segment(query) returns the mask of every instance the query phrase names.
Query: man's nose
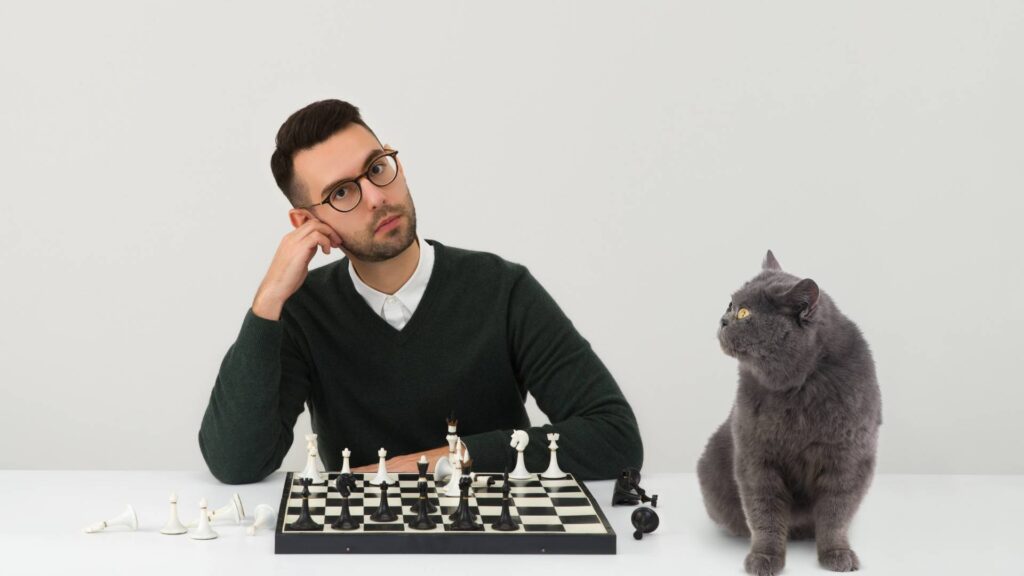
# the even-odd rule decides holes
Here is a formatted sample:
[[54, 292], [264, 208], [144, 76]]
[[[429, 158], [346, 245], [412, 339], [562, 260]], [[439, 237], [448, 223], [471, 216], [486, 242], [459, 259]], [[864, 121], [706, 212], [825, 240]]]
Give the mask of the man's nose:
[[367, 179], [361, 183], [361, 187], [364, 201], [366, 201], [371, 208], [375, 208], [385, 203], [386, 203], [386, 196], [383, 189], [375, 185]]

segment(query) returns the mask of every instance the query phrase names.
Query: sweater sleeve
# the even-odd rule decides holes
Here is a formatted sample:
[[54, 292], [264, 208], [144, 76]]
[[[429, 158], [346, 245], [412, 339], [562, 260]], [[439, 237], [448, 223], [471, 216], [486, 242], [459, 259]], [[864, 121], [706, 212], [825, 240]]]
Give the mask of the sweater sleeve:
[[[507, 321], [510, 350], [517, 380], [535, 399], [539, 408], [548, 416], [551, 424], [527, 429], [530, 439], [525, 455], [528, 470], [541, 472], [547, 468], [549, 459], [547, 432], [560, 433], [558, 456], [560, 468], [584, 480], [616, 478], [624, 467], [641, 467], [643, 459], [643, 445], [634, 413], [609, 371], [552, 298], [524, 266], [511, 289]], [[498, 430], [462, 438], [480, 469], [503, 469], [511, 431]]]
[[258, 482], [279, 468], [292, 443], [294, 426], [307, 398], [310, 387], [309, 366], [302, 358], [283, 320], [273, 321], [256, 316], [250, 307], [245, 316], [239, 335], [225, 355], [211, 393], [198, 435], [200, 450], [212, 474], [221, 482], [235, 484]]

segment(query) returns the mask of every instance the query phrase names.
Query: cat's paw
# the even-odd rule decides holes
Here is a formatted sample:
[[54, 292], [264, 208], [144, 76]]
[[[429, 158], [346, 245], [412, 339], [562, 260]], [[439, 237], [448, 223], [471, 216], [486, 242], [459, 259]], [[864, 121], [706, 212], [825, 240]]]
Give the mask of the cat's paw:
[[747, 573], [757, 576], [775, 576], [781, 572], [785, 564], [785, 556], [751, 552], [747, 555], [744, 566]]
[[826, 569], [837, 572], [847, 572], [859, 570], [859, 559], [852, 549], [834, 549], [819, 553], [819, 562]]

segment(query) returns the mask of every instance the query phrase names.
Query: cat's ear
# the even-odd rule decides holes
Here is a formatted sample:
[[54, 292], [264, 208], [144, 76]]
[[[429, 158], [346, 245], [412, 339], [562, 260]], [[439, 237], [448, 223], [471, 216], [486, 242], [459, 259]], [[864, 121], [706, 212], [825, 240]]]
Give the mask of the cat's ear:
[[782, 296], [782, 302], [798, 314], [798, 318], [801, 322], [809, 320], [817, 309], [820, 293], [818, 286], [815, 281], [809, 278], [805, 278], [799, 282]]
[[770, 249], [768, 251], [762, 263], [762, 270], [781, 270], [781, 266]]

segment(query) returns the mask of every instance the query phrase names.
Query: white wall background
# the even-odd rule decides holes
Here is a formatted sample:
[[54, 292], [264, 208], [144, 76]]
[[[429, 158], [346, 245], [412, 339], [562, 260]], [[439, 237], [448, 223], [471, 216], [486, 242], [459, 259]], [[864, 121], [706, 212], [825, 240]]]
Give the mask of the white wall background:
[[[491, 251], [529, 266], [595, 347], [634, 405], [645, 437], [647, 471], [692, 471], [708, 436], [726, 416], [735, 392], [735, 363], [718, 349], [714, 328], [732, 290], [756, 273], [765, 249], [773, 248], [785, 269], [815, 278], [865, 333], [875, 353], [885, 401], [879, 471], [934, 473], [1024, 473], [1024, 452], [1007, 450], [1024, 432], [1024, 390], [1018, 370], [1024, 312], [1020, 219], [1024, 189], [1024, 4], [1017, 2], [515, 2], [189, 2], [104, 1], [0, 4], [0, 393], [0, 468], [107, 469], [203, 469], [196, 434], [215, 375], [282, 235], [291, 228], [268, 166], [276, 130], [290, 113], [312, 101], [332, 97], [352, 101], [381, 137], [401, 150], [424, 236], [465, 248]], [[293, 449], [285, 466], [301, 469], [303, 454]]]

